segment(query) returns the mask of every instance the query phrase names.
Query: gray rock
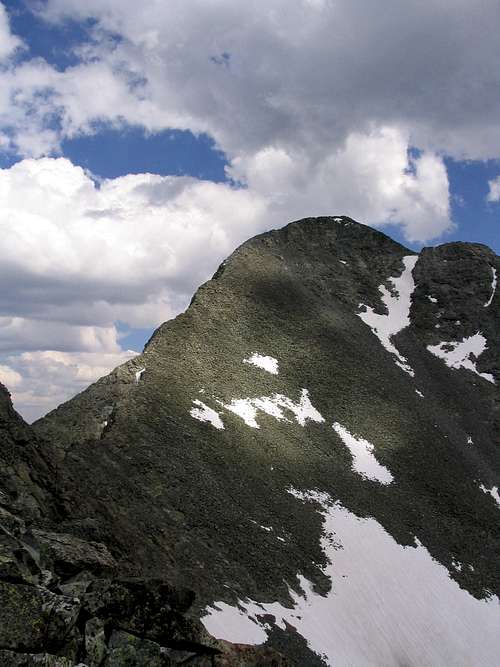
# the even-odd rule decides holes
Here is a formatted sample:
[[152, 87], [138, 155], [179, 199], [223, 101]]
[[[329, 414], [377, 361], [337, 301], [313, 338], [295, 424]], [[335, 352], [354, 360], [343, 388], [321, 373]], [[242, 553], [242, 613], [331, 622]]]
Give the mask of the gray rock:
[[56, 595], [41, 587], [0, 581], [0, 647], [14, 651], [22, 651], [32, 653], [41, 652], [49, 648], [54, 649], [62, 648], [70, 639], [71, 632], [75, 624], [80, 608], [79, 602], [71, 598]]
[[105, 545], [101, 543], [86, 541], [69, 534], [42, 531], [34, 528], [31, 533], [39, 549], [41, 563], [45, 569], [50, 569], [64, 581], [83, 571], [87, 571], [92, 575], [98, 577], [108, 576], [114, 574], [118, 568], [116, 562]]

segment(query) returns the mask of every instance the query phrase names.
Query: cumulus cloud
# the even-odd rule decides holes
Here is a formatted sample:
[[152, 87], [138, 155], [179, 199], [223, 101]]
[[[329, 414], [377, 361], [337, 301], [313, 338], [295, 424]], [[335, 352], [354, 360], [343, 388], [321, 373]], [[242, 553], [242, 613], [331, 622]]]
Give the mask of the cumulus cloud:
[[25, 159], [8, 169], [0, 170], [0, 197], [2, 201], [0, 261], [0, 278], [5, 288], [0, 298], [0, 307], [4, 312], [25, 317], [29, 313], [38, 319], [85, 325], [111, 326], [117, 318], [135, 326], [153, 326], [179, 311], [190, 297], [194, 288], [209, 276], [215, 265], [239, 243], [265, 225], [264, 203], [246, 190], [185, 177], [164, 177], [148, 174], [131, 175], [102, 182], [99, 187], [83, 170], [65, 159]]
[[27, 352], [7, 358], [7, 365], [0, 365], [0, 381], [10, 389], [15, 407], [22, 412], [23, 417], [30, 422], [38, 418], [86, 387], [113, 368], [133, 357], [136, 353], [132, 351], [123, 351], [112, 353], [67, 353], [56, 351], [41, 351], [37, 352]]
[[8, 16], [4, 6], [0, 2], [0, 63], [7, 58], [12, 55], [14, 51], [22, 45], [21, 40], [11, 33]]
[[445, 229], [448, 224], [448, 183], [445, 169], [439, 157], [424, 154], [410, 162], [406, 149], [406, 138], [396, 130], [384, 129], [368, 136], [352, 135], [341, 150], [319, 163], [281, 149], [267, 149], [234, 162], [229, 173], [238, 180], [244, 172], [247, 188], [180, 177], [137, 174], [103, 181], [99, 186], [82, 169], [63, 158], [26, 159], [0, 171], [0, 195], [3, 205], [0, 221], [0, 278], [3, 288], [0, 300], [0, 351], [14, 349], [17, 343], [25, 350], [34, 350], [51, 339], [56, 350], [112, 351], [117, 344], [114, 323], [119, 320], [131, 326], [155, 326], [182, 310], [199, 284], [209, 278], [217, 266], [239, 243], [259, 232], [304, 216], [346, 212], [377, 225], [389, 222], [406, 224], [407, 236], [418, 239]]
[[416, 158], [408, 157], [408, 136], [394, 128], [384, 127], [366, 134], [352, 133], [341, 148], [328, 154], [322, 160], [315, 160], [304, 154], [271, 147], [245, 157], [235, 159], [228, 171], [234, 179], [245, 180], [251, 190], [268, 203], [270, 217], [278, 215], [283, 219], [292, 211], [292, 218], [344, 213], [371, 225], [397, 224], [402, 225], [407, 238], [412, 241], [420, 241], [438, 236], [450, 228], [449, 189], [447, 173], [442, 158], [432, 153], [425, 153]]
[[489, 191], [487, 196], [487, 200], [491, 202], [500, 202], [500, 175], [495, 179], [489, 181]]

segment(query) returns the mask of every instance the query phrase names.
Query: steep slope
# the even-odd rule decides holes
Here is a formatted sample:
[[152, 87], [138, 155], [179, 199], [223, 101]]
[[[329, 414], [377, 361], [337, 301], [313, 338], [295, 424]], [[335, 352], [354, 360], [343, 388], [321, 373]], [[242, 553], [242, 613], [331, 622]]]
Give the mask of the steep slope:
[[474, 664], [493, 665], [500, 648], [498, 636], [500, 577], [497, 561], [500, 539], [498, 484], [500, 480], [500, 340], [498, 322], [500, 291], [495, 288], [500, 261], [485, 245], [455, 243], [424, 250], [418, 256], [377, 231], [345, 218], [306, 219], [251, 239], [223, 263], [213, 278], [198, 290], [187, 312], [157, 329], [142, 355], [122, 366], [34, 425], [37, 436], [47, 442], [46, 456], [58, 467], [58, 531], [106, 544], [124, 574], [158, 576], [195, 590], [198, 601], [194, 611], [215, 634], [229, 640], [259, 643], [267, 639], [301, 664], [423, 664]]
[[[124, 578], [117, 563], [104, 544], [80, 539], [69, 533], [42, 530], [43, 524], [61, 524], [57, 509], [57, 472], [40, 456], [41, 442], [13, 409], [7, 389], [0, 385], [0, 666], [5, 667], [74, 667], [165, 667], [187, 663], [201, 667], [284, 667], [291, 664], [273, 649], [238, 645], [214, 639], [199, 622], [190, 618], [189, 611], [195, 599], [192, 591], [174, 587], [164, 580], [151, 578]], [[55, 478], [56, 485], [50, 483], [50, 477]]]

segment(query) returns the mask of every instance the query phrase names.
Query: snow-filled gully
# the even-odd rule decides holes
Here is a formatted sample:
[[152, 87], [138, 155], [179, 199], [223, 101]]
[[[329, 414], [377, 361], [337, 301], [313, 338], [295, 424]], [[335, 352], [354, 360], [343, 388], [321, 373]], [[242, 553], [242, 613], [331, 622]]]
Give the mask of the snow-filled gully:
[[357, 314], [379, 339], [384, 348], [395, 357], [395, 363], [404, 371], [413, 377], [414, 373], [407, 360], [398, 350], [392, 341], [392, 337], [410, 324], [409, 314], [411, 303], [411, 297], [415, 288], [415, 283], [413, 277], [413, 270], [418, 259], [417, 254], [403, 257], [404, 269], [400, 276], [389, 278], [395, 294], [390, 292], [383, 284], [379, 286], [382, 301], [386, 307], [388, 314], [378, 314], [374, 312], [373, 308], [364, 304], [360, 304], [360, 308], [366, 308], [363, 312]]

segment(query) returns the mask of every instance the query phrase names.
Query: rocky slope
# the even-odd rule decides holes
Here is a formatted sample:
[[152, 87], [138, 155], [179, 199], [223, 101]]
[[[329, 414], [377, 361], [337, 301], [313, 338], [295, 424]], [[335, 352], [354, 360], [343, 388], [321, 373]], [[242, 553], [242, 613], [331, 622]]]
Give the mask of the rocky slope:
[[[500, 454], [500, 405], [499, 258], [484, 245], [449, 243], [415, 254], [380, 233], [344, 217], [307, 219], [251, 239], [223, 263], [213, 278], [199, 289], [187, 311], [157, 330], [142, 353], [39, 421], [26, 437], [31, 444], [16, 465], [6, 463], [23, 498], [34, 498], [28, 526], [35, 539], [81, 541], [115, 567], [121, 581], [136, 577], [159, 579], [175, 589], [192, 588], [197, 598], [180, 613], [197, 627], [194, 641], [204, 646], [198, 618], [213, 635], [233, 642], [272, 646], [302, 665], [496, 664], [499, 640]], [[81, 575], [69, 568], [62, 583], [109, 581], [110, 575], [79, 564]], [[171, 645], [143, 633], [140, 638], [167, 648]], [[112, 655], [116, 641], [107, 633], [105, 650]], [[119, 624], [112, 631], [134, 634], [133, 627]], [[88, 635], [80, 629], [79, 645]]]
[[[286, 667], [290, 663], [270, 648], [254, 648], [216, 640], [188, 613], [194, 601], [193, 591], [174, 587], [164, 580], [152, 578], [128, 578], [121, 576], [120, 566], [103, 543], [87, 541], [60, 530], [61, 515], [57, 506], [57, 469], [46, 463], [40, 441], [14, 411], [7, 390], [0, 385], [0, 663], [4, 667], [71, 667], [76, 664], [82, 667], [167, 667], [171, 665], [189, 664], [209, 667], [252, 666]], [[56, 532], [40, 528], [51, 524], [56, 527]]]

